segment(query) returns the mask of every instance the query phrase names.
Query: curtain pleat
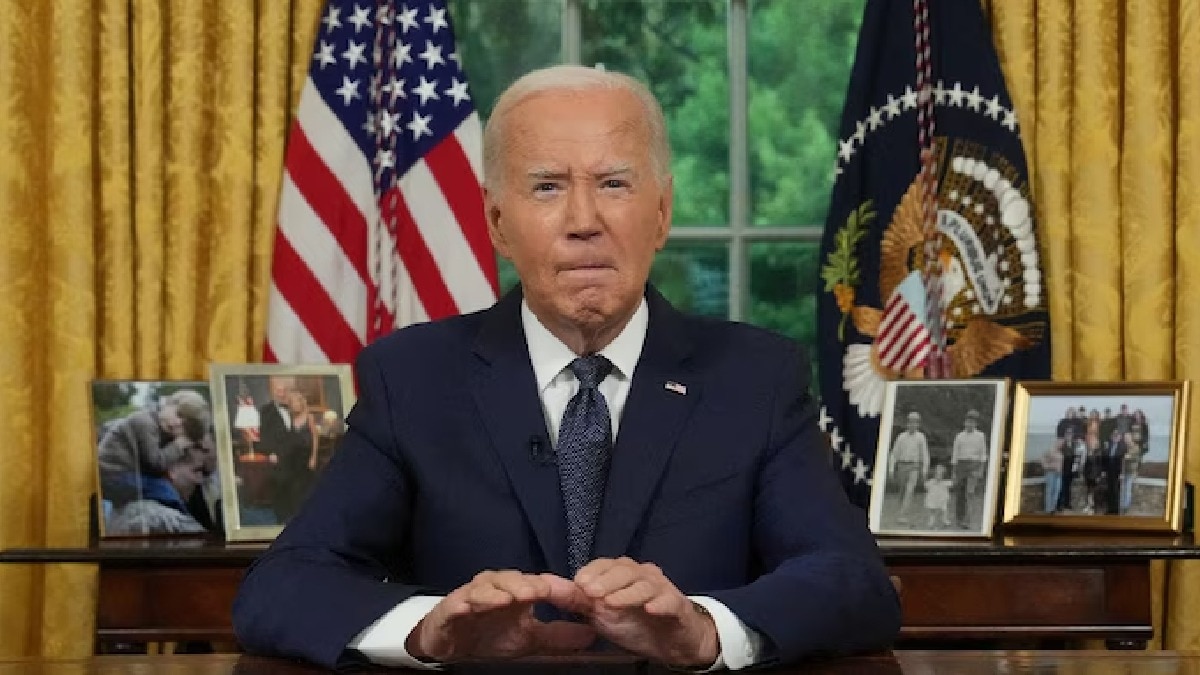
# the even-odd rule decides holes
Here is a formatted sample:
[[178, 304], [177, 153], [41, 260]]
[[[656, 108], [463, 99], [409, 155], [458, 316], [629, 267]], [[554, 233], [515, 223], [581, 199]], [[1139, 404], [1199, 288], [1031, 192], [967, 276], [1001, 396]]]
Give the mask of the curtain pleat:
[[1120, 198], [1121, 71], [1120, 4], [1117, 0], [1091, 0], [1075, 4], [1073, 26], [1072, 110], [1070, 167], [1072, 183], [1071, 204], [1072, 224], [1070, 229], [1073, 311], [1072, 317], [1052, 316], [1052, 320], [1074, 322], [1073, 379], [1083, 381], [1122, 379], [1122, 348]]

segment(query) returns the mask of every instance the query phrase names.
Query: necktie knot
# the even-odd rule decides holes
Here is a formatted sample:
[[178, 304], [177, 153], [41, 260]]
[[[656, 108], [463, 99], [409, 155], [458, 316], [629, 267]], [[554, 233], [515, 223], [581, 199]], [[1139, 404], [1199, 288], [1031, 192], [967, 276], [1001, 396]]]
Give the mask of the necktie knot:
[[604, 356], [597, 354], [593, 354], [576, 358], [569, 366], [579, 382], [581, 389], [596, 389], [600, 383], [606, 378], [613, 368], [613, 364]]

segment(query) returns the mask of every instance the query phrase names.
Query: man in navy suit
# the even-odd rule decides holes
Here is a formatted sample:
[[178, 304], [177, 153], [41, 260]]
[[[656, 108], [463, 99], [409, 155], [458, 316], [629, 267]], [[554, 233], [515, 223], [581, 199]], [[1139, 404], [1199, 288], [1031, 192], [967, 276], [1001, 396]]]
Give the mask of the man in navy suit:
[[486, 207], [492, 244], [513, 263], [523, 284], [489, 310], [401, 330], [363, 350], [355, 367], [361, 396], [348, 418], [348, 434], [304, 507], [247, 575], [233, 609], [236, 634], [248, 650], [341, 665], [361, 661], [410, 666], [544, 654], [569, 654], [603, 644], [672, 666], [706, 669], [792, 661], [810, 653], [886, 649], [899, 631], [899, 605], [861, 511], [848, 503], [817, 425], [806, 359], [791, 341], [755, 327], [681, 315], [647, 284], [652, 259], [666, 242], [673, 203], [663, 114], [646, 87], [626, 76], [568, 65], [529, 73], [501, 95], [485, 132]]

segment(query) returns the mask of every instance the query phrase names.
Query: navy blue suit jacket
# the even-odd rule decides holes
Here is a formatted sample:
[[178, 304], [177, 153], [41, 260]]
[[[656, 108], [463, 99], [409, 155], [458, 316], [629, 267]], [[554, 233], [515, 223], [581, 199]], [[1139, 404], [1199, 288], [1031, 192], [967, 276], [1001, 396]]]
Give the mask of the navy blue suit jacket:
[[[343, 649], [354, 636], [413, 593], [446, 593], [487, 568], [567, 574], [565, 522], [556, 466], [544, 456], [550, 447], [520, 318], [519, 289], [483, 312], [403, 329], [363, 350], [356, 365], [360, 396], [348, 419], [349, 432], [304, 507], [246, 575], [234, 607], [235, 633], [248, 651], [299, 657], [333, 666], [354, 656]], [[714, 596], [766, 639], [769, 659], [790, 661], [810, 652], [887, 648], [899, 629], [899, 604], [861, 510], [849, 504], [831, 466], [828, 447], [818, 429], [806, 358], [791, 341], [755, 327], [682, 315], [648, 287], [649, 328], [620, 424], [595, 539], [595, 555], [655, 562], [684, 593]]]

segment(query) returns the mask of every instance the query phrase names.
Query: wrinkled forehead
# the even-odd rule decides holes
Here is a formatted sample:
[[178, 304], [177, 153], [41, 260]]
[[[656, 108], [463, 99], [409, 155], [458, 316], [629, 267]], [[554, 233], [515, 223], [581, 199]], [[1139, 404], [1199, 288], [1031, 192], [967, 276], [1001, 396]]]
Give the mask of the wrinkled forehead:
[[505, 140], [510, 157], [526, 160], [547, 153], [601, 151], [616, 155], [626, 155], [625, 160], [649, 159], [650, 125], [634, 95], [621, 90], [587, 90], [581, 91], [545, 92], [531, 96], [517, 104], [509, 113], [505, 125]]

